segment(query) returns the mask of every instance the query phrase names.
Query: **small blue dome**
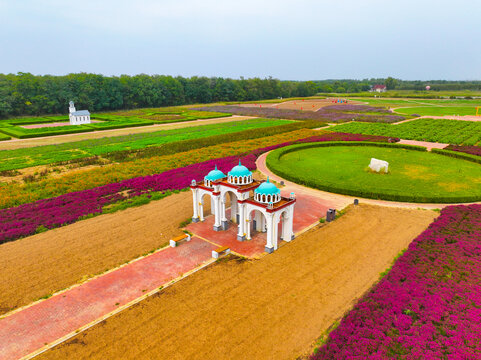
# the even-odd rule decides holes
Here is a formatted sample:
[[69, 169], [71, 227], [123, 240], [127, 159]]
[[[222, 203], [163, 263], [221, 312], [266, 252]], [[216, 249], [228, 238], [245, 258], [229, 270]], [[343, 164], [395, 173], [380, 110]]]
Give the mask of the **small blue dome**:
[[228, 174], [229, 176], [238, 177], [248, 176], [252, 175], [252, 172], [246, 167], [242, 165], [240, 159], [239, 161], [239, 165], [236, 166], [232, 168], [230, 172]]
[[275, 195], [280, 194], [280, 189], [278, 189], [272, 182], [271, 184], [268, 177], [267, 180], [267, 181], [263, 183], [253, 191], [257, 194], [268, 195]]
[[226, 177], [224, 173], [216, 168], [218, 167], [216, 166], [215, 165], [215, 169], [209, 172], [208, 175], [206, 175], [204, 179], [206, 180], [215, 181], [220, 179]]

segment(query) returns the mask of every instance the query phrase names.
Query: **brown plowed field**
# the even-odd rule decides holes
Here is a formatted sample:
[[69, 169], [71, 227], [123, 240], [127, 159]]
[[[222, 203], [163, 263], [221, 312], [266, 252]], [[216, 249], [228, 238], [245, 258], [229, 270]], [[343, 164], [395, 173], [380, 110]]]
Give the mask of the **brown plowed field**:
[[[299, 100], [286, 101], [280, 103], [272, 104], [268, 103], [256, 104], [243, 104], [239, 106], [252, 107], [273, 108], [294, 110], [313, 111], [317, 111], [321, 108], [326, 106], [335, 105], [347, 105], [344, 103], [335, 103], [331, 102], [335, 99], [308, 99], [304, 100]], [[364, 104], [357, 101], [349, 100], [348, 104]]]
[[[179, 223], [192, 216], [191, 192], [181, 192], [143, 206], [100, 216], [22, 239], [0, 245], [0, 314], [7, 312], [11, 309], [26, 305], [39, 298], [78, 283], [94, 275], [115, 267], [166, 244], [172, 236], [180, 234]], [[207, 214], [210, 208], [210, 202], [206, 201]]]
[[360, 205], [349, 209], [347, 213], [330, 225], [311, 230], [272, 254], [256, 261], [221, 261], [187, 278], [152, 297], [104, 321], [39, 357], [45, 359], [293, 359], [311, 349], [312, 342], [346, 312], [362, 294], [372, 286], [398, 253], [408, 245], [438, 215], [432, 211], [414, 210]]

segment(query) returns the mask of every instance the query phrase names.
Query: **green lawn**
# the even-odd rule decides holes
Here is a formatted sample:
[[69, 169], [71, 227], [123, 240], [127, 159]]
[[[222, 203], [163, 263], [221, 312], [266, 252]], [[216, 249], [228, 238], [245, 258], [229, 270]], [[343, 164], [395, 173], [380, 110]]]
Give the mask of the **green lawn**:
[[344, 132], [357, 134], [374, 135], [379, 135], [392, 137], [396, 137], [404, 139], [426, 141], [462, 145], [475, 145], [481, 143], [481, 122], [440, 119], [419, 119], [395, 125], [376, 123], [368, 123], [354, 122], [346, 124], [337, 125], [329, 128], [330, 131]]
[[201, 138], [216, 135], [229, 134], [246, 130], [253, 130], [291, 123], [292, 121], [288, 120], [268, 119], [249, 119], [251, 120], [238, 121], [184, 128], [121, 136], [79, 141], [70, 143], [0, 151], [0, 171], [19, 169], [33, 166], [50, 164], [58, 162], [104, 154], [116, 151], [124, 150], [139, 149], [151, 146], [155, 146], [178, 141]]
[[[270, 169], [281, 176], [293, 181], [323, 190], [356, 196], [391, 200], [421, 202], [461, 202], [481, 200], [481, 165], [473, 162], [453, 158], [443, 155], [422, 151], [409, 150], [398, 147], [356, 146], [349, 146], [343, 145], [315, 147], [310, 144], [301, 144], [275, 150], [268, 156], [267, 163]], [[389, 162], [389, 174], [381, 174], [370, 172], [368, 166], [372, 157]]]
[[418, 114], [422, 116], [434, 116], [455, 115], [453, 116], [462, 115], [476, 115], [476, 106], [428, 106], [426, 107], [416, 107], [398, 108], [394, 110], [398, 113], [409, 115], [414, 114]]

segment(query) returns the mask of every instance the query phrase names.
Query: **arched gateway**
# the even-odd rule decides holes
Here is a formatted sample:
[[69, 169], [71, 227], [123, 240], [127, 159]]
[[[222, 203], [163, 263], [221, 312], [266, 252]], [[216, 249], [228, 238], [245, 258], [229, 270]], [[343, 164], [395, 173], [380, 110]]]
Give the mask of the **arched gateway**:
[[[214, 215], [214, 231], [227, 230], [229, 222], [226, 216], [227, 212], [226, 206], [228, 197], [230, 198], [231, 208], [230, 218], [238, 224], [237, 239], [243, 241], [251, 239], [251, 222], [255, 223], [255, 230], [268, 232], [265, 251], [271, 253], [278, 248], [278, 240], [279, 235], [285, 242], [294, 239], [293, 227], [294, 205], [296, 201], [293, 192], [289, 198], [282, 197], [279, 189], [268, 180], [264, 182], [253, 180], [252, 172], [239, 161], [239, 165], [236, 166], [226, 175], [216, 167], [205, 176], [203, 182], [197, 182], [193, 179], [190, 187], [193, 193], [193, 222], [204, 221], [203, 204], [204, 195], [209, 194], [211, 198], [211, 210]], [[278, 234], [279, 223], [282, 223], [281, 234]]]

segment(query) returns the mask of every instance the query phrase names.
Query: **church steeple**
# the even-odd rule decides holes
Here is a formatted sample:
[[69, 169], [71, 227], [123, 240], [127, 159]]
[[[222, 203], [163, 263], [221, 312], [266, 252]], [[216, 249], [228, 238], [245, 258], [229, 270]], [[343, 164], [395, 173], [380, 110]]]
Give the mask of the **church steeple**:
[[69, 113], [72, 113], [76, 111], [76, 109], [74, 105], [74, 103], [75, 102], [71, 101], [69, 103]]

